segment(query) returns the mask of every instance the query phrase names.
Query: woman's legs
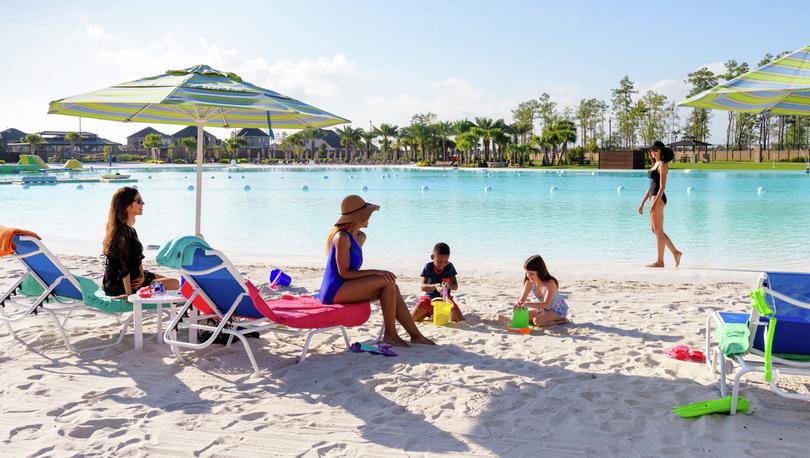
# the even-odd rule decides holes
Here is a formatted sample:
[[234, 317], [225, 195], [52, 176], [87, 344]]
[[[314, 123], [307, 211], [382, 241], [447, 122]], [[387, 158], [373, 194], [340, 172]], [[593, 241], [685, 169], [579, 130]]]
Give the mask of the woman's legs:
[[682, 253], [676, 249], [673, 243], [669, 237], [664, 231], [663, 227], [664, 223], [664, 205], [660, 205], [660, 206], [650, 211], [651, 223], [654, 234], [655, 233], [657, 245], [657, 259], [655, 263], [647, 265], [650, 267], [664, 267], [664, 251], [665, 247], [669, 249], [675, 258], [676, 267], [679, 266]]
[[390, 282], [381, 276], [374, 275], [344, 282], [335, 295], [334, 302], [341, 303], [349, 303], [367, 301], [379, 299], [383, 315], [384, 327], [383, 341], [396, 346], [409, 346], [406, 342], [398, 336], [396, 329], [396, 320], [398, 316], [398, 308], [397, 297], [399, 290], [395, 283]]
[[544, 309], [542, 310], [530, 310], [530, 320], [536, 327], [540, 327], [547, 326], [555, 324], [564, 323], [566, 320], [566, 318], [561, 316], [556, 312], [549, 309]]
[[397, 303], [396, 314], [397, 320], [409, 334], [413, 343], [419, 343], [423, 344], [434, 345], [434, 342], [422, 335], [415, 322], [413, 317], [410, 313], [406, 304], [397, 285], [395, 283], [396, 291], [396, 299]]

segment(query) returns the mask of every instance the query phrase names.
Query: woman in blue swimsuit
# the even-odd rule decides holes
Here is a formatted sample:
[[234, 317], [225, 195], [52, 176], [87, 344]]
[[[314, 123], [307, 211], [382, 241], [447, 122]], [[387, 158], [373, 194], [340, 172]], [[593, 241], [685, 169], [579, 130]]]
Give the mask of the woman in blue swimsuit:
[[674, 158], [674, 152], [660, 141], [656, 141], [649, 149], [654, 161], [652, 168], [648, 171], [649, 187], [638, 210], [639, 214], [643, 214], [644, 206], [647, 200], [650, 199], [650, 216], [652, 231], [656, 235], [657, 249], [657, 258], [655, 262], [647, 265], [647, 267], [658, 268], [664, 268], [664, 251], [665, 247], [669, 248], [674, 258], [676, 268], [680, 264], [683, 253], [677, 250], [670, 238], [664, 231], [664, 211], [667, 201], [665, 191], [668, 169], [668, 162]]
[[394, 274], [388, 271], [371, 269], [361, 270], [363, 258], [361, 249], [367, 237], [360, 229], [367, 227], [372, 213], [381, 207], [365, 202], [360, 196], [350, 195], [343, 199], [341, 206], [341, 216], [335, 224], [327, 239], [328, 258], [319, 295], [323, 304], [348, 303], [379, 300], [382, 308], [384, 327], [383, 341], [396, 346], [410, 346], [397, 334], [396, 321], [400, 323], [410, 336], [412, 343], [434, 345], [434, 342], [422, 335], [415, 323], [401, 294]]

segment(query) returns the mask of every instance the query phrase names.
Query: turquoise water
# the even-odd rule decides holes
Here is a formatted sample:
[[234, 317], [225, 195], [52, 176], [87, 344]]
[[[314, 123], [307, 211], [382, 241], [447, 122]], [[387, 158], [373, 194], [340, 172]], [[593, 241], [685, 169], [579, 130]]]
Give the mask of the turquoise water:
[[[648, 182], [644, 172], [430, 170], [397, 168], [211, 168], [204, 171], [202, 232], [211, 244], [238, 257], [270, 263], [317, 265], [323, 263], [324, 238], [338, 214], [340, 199], [353, 192], [383, 207], [372, 217], [366, 251], [369, 261], [379, 264], [413, 265], [414, 275], [428, 258], [434, 242], [449, 242], [459, 272], [467, 265], [502, 267], [519, 266], [529, 254], [540, 253], [552, 263], [602, 264], [651, 262], [656, 254], [647, 216], [636, 212]], [[665, 228], [678, 247], [686, 253], [687, 265], [721, 267], [804, 266], [809, 255], [810, 201], [810, 176], [800, 172], [734, 172], [672, 171], [669, 176]], [[119, 184], [84, 184], [80, 191], [75, 183], [24, 188], [18, 185], [0, 185], [0, 224], [32, 229], [42, 235], [56, 252], [98, 255], [111, 193]], [[117, 169], [134, 177], [147, 205], [136, 226], [144, 244], [160, 244], [170, 237], [193, 232], [194, 194], [186, 189], [194, 183], [194, 169]]]

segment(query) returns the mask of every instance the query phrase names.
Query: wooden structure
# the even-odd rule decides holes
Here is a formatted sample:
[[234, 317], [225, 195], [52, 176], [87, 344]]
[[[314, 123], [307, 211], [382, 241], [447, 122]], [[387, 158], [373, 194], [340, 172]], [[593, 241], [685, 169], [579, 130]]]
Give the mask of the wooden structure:
[[645, 163], [645, 156], [646, 152], [643, 150], [631, 150], [627, 151], [601, 151], [599, 154], [599, 169], [642, 169], [646, 168]]
[[675, 156], [674, 160], [679, 160], [692, 163], [699, 162], [710, 162], [711, 158], [709, 152], [709, 148], [711, 144], [697, 140], [693, 137], [685, 137], [684, 139], [666, 145], [674, 150]]

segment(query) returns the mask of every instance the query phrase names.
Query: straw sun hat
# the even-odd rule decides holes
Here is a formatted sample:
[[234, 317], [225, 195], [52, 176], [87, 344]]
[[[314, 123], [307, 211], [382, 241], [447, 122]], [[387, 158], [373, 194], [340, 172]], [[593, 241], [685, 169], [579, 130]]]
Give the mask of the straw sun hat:
[[372, 212], [379, 210], [380, 206], [366, 202], [363, 198], [357, 195], [350, 195], [345, 197], [341, 203], [341, 216], [334, 225], [340, 225], [350, 223], [360, 223], [368, 220]]

